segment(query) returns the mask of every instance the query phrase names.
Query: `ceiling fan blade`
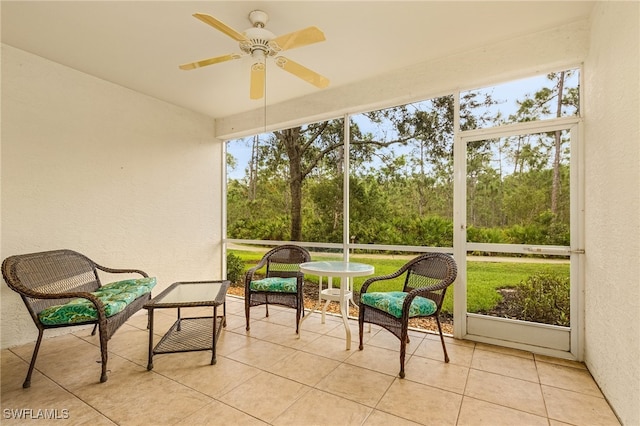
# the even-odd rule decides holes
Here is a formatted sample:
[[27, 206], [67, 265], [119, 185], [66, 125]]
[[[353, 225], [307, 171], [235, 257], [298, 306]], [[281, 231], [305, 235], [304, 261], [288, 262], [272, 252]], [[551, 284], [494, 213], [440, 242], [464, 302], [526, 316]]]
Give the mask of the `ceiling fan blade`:
[[196, 18], [213, 27], [239, 42], [244, 41], [248, 41], [248, 38], [243, 34], [237, 31], [215, 18], [207, 14], [200, 13], [196, 13], [192, 15]]
[[250, 93], [250, 98], [255, 100], [256, 99], [260, 99], [264, 96], [265, 82], [265, 64], [260, 62], [253, 64], [251, 70]]
[[280, 56], [275, 59], [276, 65], [285, 70], [319, 88], [326, 88], [329, 84], [329, 80], [325, 77], [285, 57]]
[[233, 53], [235, 54], [230, 54], [211, 58], [191, 63], [184, 64], [179, 66], [180, 69], [185, 70], [190, 70], [227, 61], [237, 59], [239, 59], [242, 55]]
[[287, 50], [299, 47], [318, 42], [325, 41], [325, 37], [323, 32], [315, 26], [312, 26], [307, 28], [277, 37], [270, 42], [272, 45], [275, 44], [276, 50]]

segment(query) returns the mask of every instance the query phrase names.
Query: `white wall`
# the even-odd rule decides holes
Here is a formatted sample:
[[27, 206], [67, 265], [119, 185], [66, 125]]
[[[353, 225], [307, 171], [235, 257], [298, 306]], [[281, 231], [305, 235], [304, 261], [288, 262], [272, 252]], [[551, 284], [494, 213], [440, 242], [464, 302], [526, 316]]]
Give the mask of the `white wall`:
[[640, 44], [639, 16], [640, 2], [603, 2], [597, 4], [592, 14], [591, 47], [585, 66], [585, 161], [586, 187], [585, 208], [586, 212], [585, 327], [585, 357], [587, 366], [623, 423], [630, 426], [640, 424], [640, 98]]
[[[102, 265], [142, 269], [159, 280], [155, 293], [177, 280], [221, 279], [221, 172], [222, 144], [214, 138], [213, 119], [176, 107], [2, 44], [2, 235], [1, 252], [2, 258], [15, 254], [68, 247], [83, 253]], [[37, 331], [18, 296], [4, 284], [0, 285], [2, 348], [36, 340]]]

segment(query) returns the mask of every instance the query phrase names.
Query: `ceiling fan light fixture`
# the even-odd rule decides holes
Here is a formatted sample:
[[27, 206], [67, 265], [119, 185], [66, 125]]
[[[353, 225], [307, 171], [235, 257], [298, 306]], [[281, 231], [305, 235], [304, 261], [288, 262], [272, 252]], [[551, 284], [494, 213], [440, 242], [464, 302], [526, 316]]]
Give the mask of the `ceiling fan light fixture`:
[[255, 48], [251, 53], [251, 55], [255, 63], [259, 63], [264, 64], [266, 60], [266, 52], [259, 48]]

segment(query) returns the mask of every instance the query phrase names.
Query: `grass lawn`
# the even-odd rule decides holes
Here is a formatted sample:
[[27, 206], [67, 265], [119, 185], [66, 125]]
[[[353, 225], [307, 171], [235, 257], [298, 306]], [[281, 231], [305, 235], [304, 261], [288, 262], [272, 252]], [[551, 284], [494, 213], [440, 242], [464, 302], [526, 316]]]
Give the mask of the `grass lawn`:
[[[501, 301], [501, 296], [496, 289], [515, 286], [537, 272], [545, 272], [569, 276], [569, 263], [553, 263], [501, 261], [479, 261], [469, 260], [467, 264], [467, 304], [469, 312], [489, 311]], [[390, 274], [399, 269], [408, 260], [404, 258], [385, 258], [353, 255], [349, 258], [355, 262], [366, 263], [374, 266], [376, 276]], [[262, 252], [231, 250], [229, 252], [239, 256], [245, 263], [245, 270], [255, 265], [262, 257]], [[370, 290], [379, 291], [387, 291], [393, 288], [402, 289], [402, 278], [392, 281], [388, 282], [385, 286], [370, 287]], [[444, 312], [452, 313], [453, 299], [453, 291], [448, 291], [443, 307]], [[320, 254], [314, 253], [313, 260], [341, 260], [340, 255]], [[363, 282], [369, 277], [355, 277], [354, 282], [354, 289], [358, 292]], [[311, 282], [317, 283], [319, 277], [309, 275], [304, 278]]]

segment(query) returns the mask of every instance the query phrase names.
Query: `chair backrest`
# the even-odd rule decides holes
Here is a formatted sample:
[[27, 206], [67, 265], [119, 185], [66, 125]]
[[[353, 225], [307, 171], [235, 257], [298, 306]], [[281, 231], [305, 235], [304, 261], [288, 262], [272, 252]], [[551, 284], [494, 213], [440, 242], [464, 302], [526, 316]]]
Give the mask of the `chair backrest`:
[[4, 260], [2, 266], [2, 274], [8, 286], [13, 290], [20, 293], [28, 309], [33, 315], [50, 306], [66, 303], [69, 299], [35, 299], [28, 296], [34, 292], [41, 294], [55, 294], [71, 292], [91, 292], [100, 287], [100, 283], [95, 266], [95, 263], [83, 255], [71, 250], [56, 250], [50, 251], [11, 256]]
[[266, 253], [264, 257], [267, 259], [267, 264], [266, 277], [296, 277], [299, 271], [299, 264], [310, 261], [311, 259], [310, 253], [302, 247], [295, 245], [283, 245], [275, 248]]
[[457, 266], [452, 256], [442, 253], [427, 253], [413, 259], [405, 265], [407, 272], [404, 287], [404, 291], [408, 292], [416, 288], [435, 287], [427, 293], [428, 297], [435, 301], [439, 310], [443, 302], [447, 287], [454, 282], [457, 276]]

